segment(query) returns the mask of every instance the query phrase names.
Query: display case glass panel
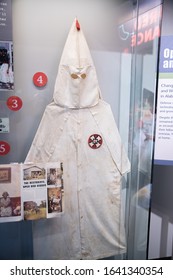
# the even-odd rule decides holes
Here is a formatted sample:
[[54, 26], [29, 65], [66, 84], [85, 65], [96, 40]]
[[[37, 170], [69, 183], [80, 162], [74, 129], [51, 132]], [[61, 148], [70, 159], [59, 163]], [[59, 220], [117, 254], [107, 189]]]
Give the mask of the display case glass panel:
[[[145, 259], [147, 250], [148, 220], [148, 211], [150, 203], [152, 159], [155, 112], [155, 98], [157, 74], [157, 66], [161, 16], [161, 1], [139, 1], [89, 0], [85, 1], [29, 0], [16, 0], [11, 2], [12, 14], [12, 38], [4, 43], [4, 36], [0, 40], [3, 46], [8, 48], [14, 81], [14, 84], [9, 81], [5, 83], [5, 89], [1, 84], [0, 93], [0, 118], [2, 126], [0, 137], [0, 164], [24, 163], [34, 139], [47, 106], [51, 104], [54, 94], [55, 84], [61, 57], [68, 34], [73, 21], [77, 17], [85, 35], [97, 74], [101, 98], [109, 105], [121, 139], [125, 152], [131, 162], [131, 172], [123, 175], [120, 190], [121, 209], [112, 222], [112, 226], [118, 219], [120, 227], [125, 228], [126, 236], [126, 250], [115, 251], [112, 246], [112, 253], [102, 255], [102, 259]], [[44, 218], [0, 223], [0, 234], [1, 238], [0, 259], [58, 259], [70, 257], [58, 253], [58, 244], [62, 242], [66, 236], [56, 218], [48, 219]], [[90, 131], [87, 146], [91, 150], [91, 145], [95, 147], [95, 153], [105, 140], [111, 142], [111, 130], [109, 137], [105, 136], [98, 139], [101, 135]], [[65, 143], [70, 133], [74, 136], [77, 114], [74, 119], [74, 127], [67, 131], [61, 144]], [[52, 130], [56, 130], [55, 126], [64, 129], [63, 123], [56, 122], [56, 118], [53, 118]], [[99, 174], [99, 167], [106, 162], [106, 157], [101, 161], [93, 169]], [[78, 74], [70, 73], [74, 83], [78, 81]], [[82, 164], [86, 163], [82, 159], [83, 150], [77, 155]], [[37, 165], [32, 174], [41, 172]], [[26, 205], [26, 211], [30, 211], [31, 203]], [[43, 200], [34, 211], [44, 205]], [[82, 135], [85, 135], [87, 124], [83, 129]], [[120, 235], [116, 240], [119, 247], [120, 243]], [[91, 110], [93, 115], [97, 114], [92, 106]], [[74, 258], [80, 258], [77, 250]], [[99, 204], [98, 213], [103, 209]], [[47, 142], [52, 140], [47, 134]], [[88, 200], [85, 195], [84, 204]], [[90, 120], [86, 116], [86, 123]], [[110, 172], [113, 165], [109, 165]], [[68, 148], [69, 155], [72, 149]], [[104, 175], [103, 171], [98, 177]], [[108, 225], [105, 220], [104, 227]], [[10, 244], [6, 249], [5, 244]], [[84, 82], [86, 76], [82, 76]], [[81, 113], [81, 118], [85, 115]], [[92, 246], [92, 250], [97, 249]]]

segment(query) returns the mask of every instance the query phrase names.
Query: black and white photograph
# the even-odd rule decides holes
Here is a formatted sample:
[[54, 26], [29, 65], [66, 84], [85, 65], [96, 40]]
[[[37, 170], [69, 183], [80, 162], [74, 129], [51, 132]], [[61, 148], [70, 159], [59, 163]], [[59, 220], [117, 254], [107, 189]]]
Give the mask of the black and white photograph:
[[14, 76], [13, 59], [13, 44], [12, 42], [8, 42], [0, 41], [0, 90], [13, 90], [14, 88]]

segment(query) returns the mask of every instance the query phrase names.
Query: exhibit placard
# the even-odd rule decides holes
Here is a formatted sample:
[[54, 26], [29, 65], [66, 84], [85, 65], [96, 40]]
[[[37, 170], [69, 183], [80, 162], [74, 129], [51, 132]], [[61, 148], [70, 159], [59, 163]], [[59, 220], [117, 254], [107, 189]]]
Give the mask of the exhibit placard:
[[9, 118], [0, 118], [0, 133], [9, 133]]
[[163, 36], [161, 44], [160, 56], [159, 71], [158, 89], [157, 110], [156, 129], [155, 148], [155, 153], [154, 158], [156, 163], [166, 164], [173, 165], [173, 148], [172, 150], [173, 144], [173, 36]]

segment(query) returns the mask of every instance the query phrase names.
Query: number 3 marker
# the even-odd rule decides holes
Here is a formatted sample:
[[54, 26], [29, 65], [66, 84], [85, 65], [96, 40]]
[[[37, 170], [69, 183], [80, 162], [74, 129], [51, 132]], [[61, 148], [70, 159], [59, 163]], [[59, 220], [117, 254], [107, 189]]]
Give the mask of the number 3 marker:
[[17, 111], [20, 110], [23, 104], [21, 99], [18, 97], [16, 96], [12, 96], [8, 98], [7, 103], [8, 108], [13, 111]]
[[47, 79], [48, 81], [46, 74], [45, 74], [42, 72], [38, 72], [34, 74], [33, 78], [33, 82], [35, 86], [40, 87], [44, 87], [47, 83]]

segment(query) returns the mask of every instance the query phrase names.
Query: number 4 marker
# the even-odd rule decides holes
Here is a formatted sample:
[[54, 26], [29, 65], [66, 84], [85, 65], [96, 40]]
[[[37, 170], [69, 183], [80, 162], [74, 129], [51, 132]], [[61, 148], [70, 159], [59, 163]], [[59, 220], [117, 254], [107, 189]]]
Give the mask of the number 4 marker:
[[46, 74], [45, 74], [42, 72], [38, 72], [34, 74], [33, 78], [33, 82], [35, 86], [40, 87], [44, 87], [47, 83], [47, 79], [48, 81]]

